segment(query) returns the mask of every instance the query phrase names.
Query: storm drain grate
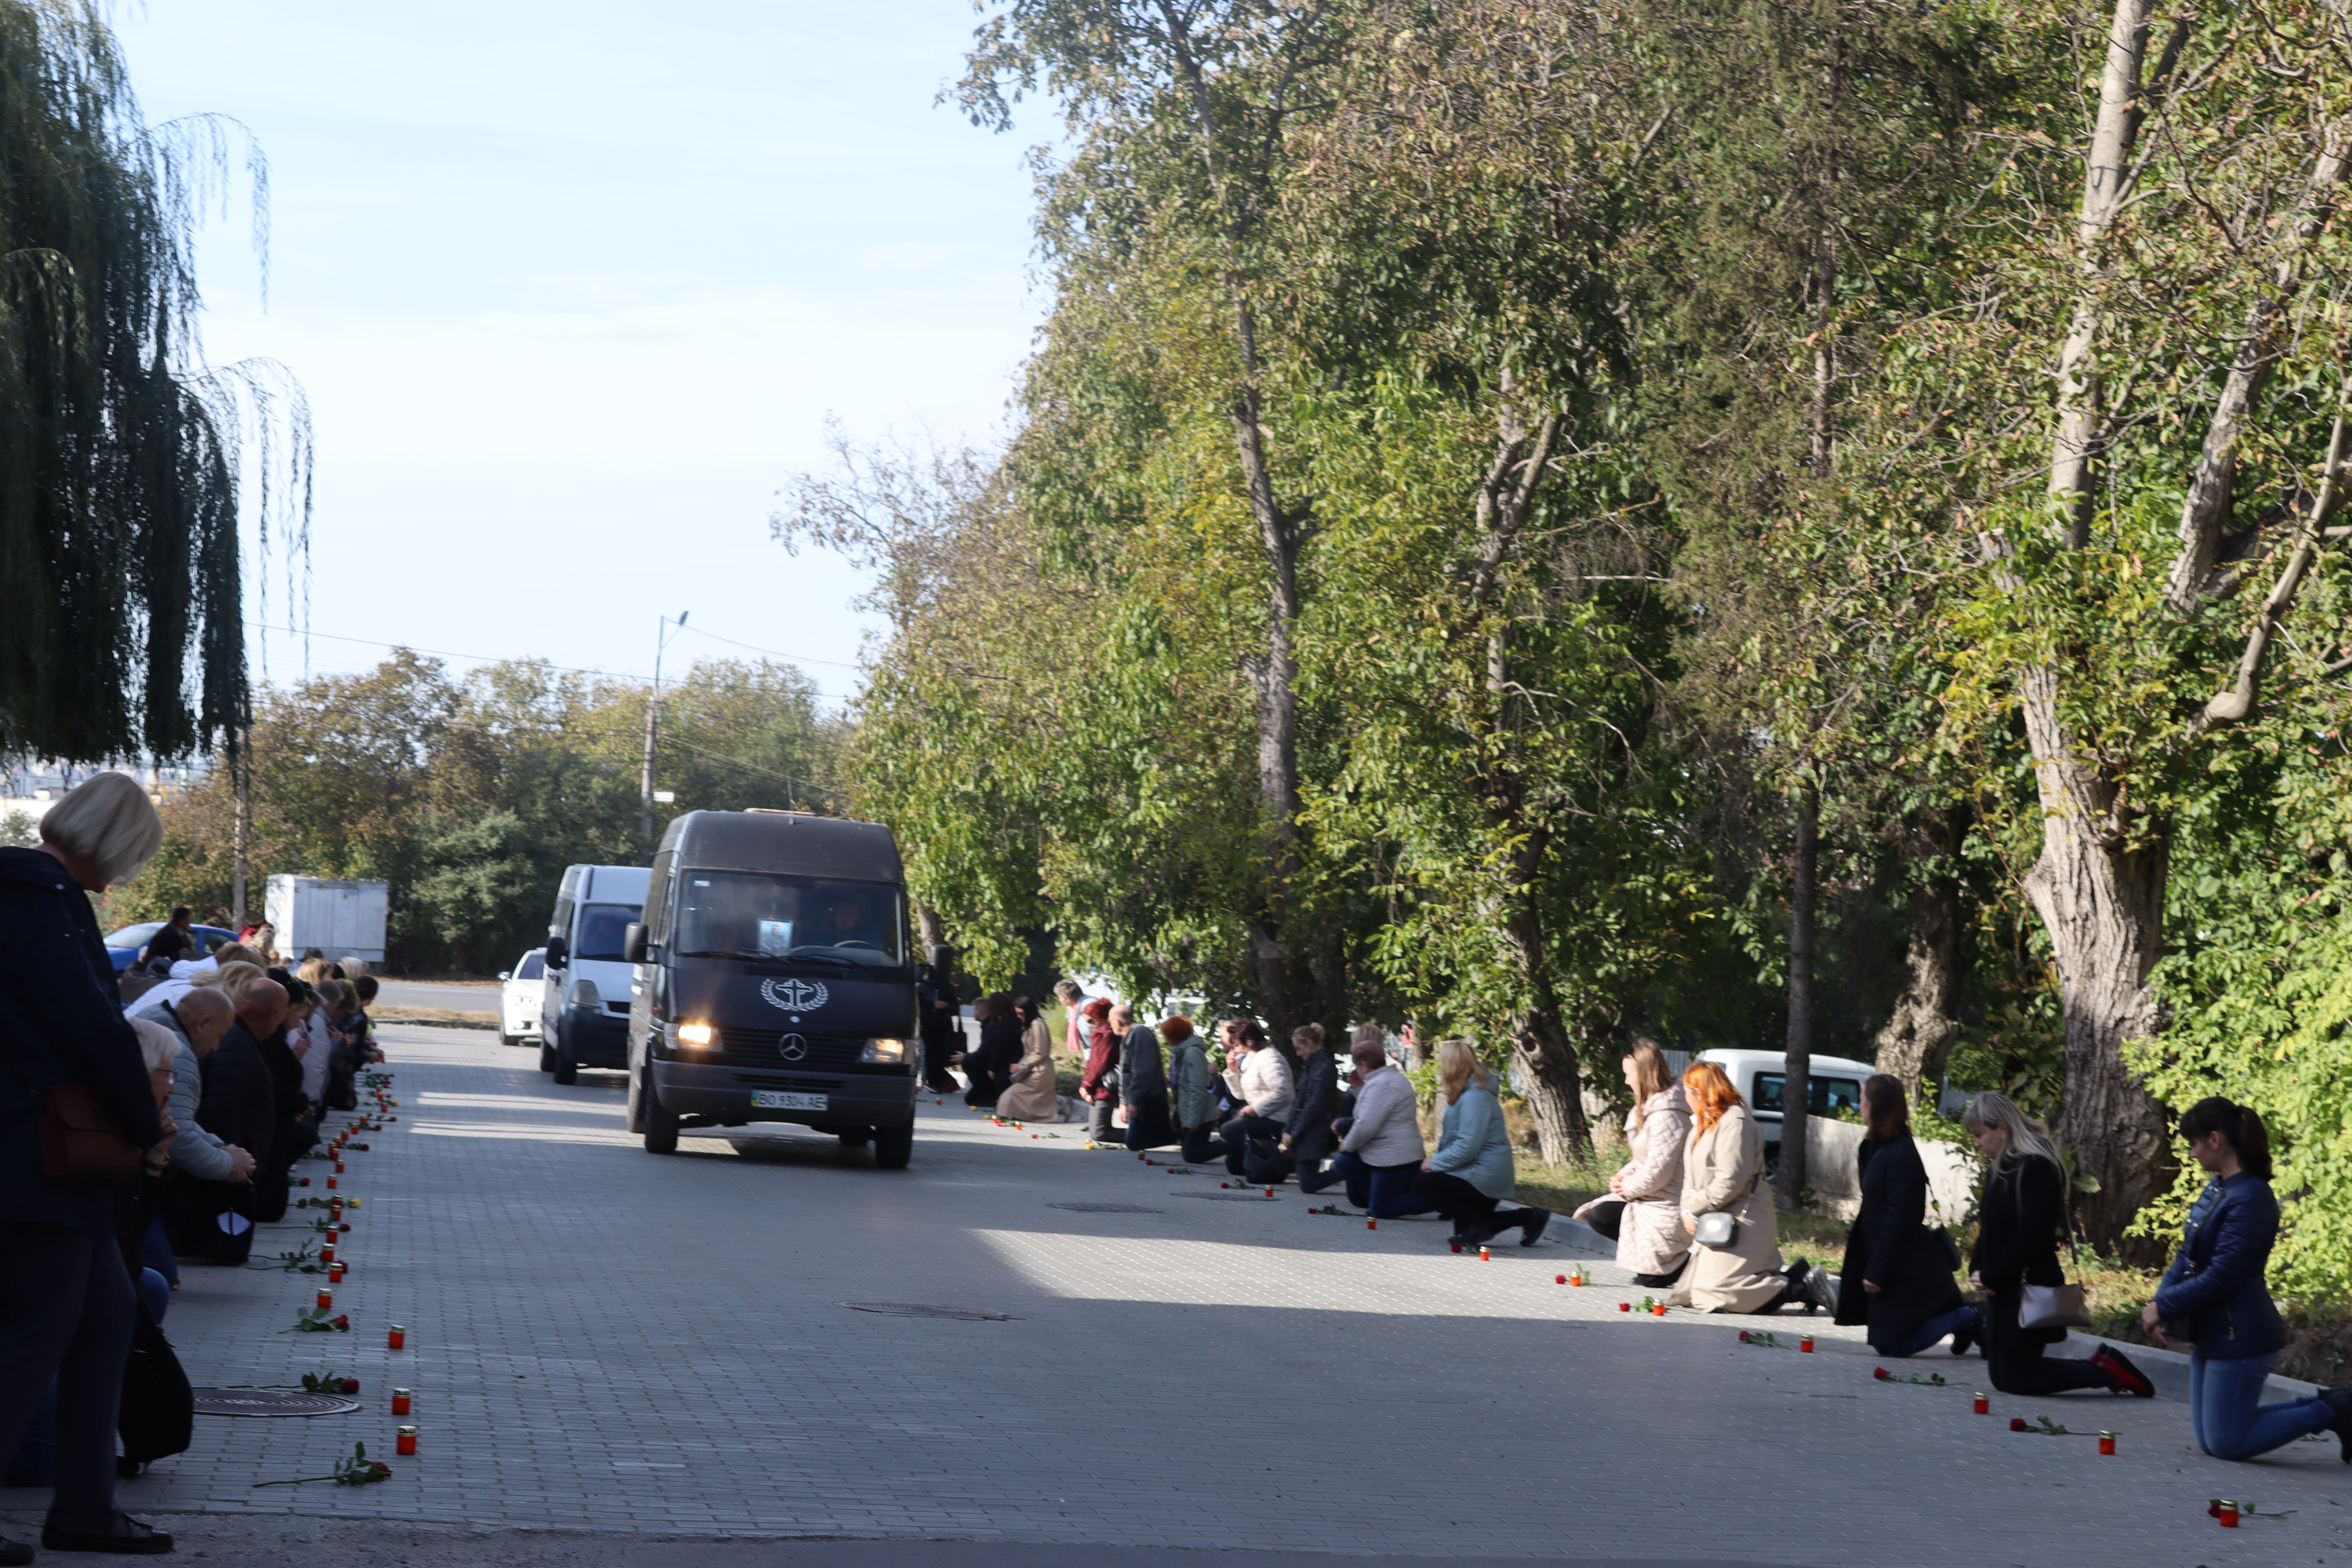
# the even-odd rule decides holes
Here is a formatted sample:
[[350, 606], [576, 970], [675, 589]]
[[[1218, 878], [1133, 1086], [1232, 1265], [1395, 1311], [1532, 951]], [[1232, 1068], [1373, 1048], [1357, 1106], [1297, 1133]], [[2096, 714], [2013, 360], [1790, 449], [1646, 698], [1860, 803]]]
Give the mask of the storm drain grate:
[[235, 1387], [220, 1388], [198, 1387], [192, 1390], [195, 1414], [226, 1416], [306, 1416], [350, 1413], [360, 1408], [356, 1401], [337, 1395], [287, 1390]]
[[1245, 1201], [1256, 1203], [1275, 1202], [1281, 1200], [1255, 1192], [1239, 1192], [1219, 1191], [1215, 1192], [1196, 1192], [1179, 1194], [1182, 1196], [1216, 1201]]
[[839, 1304], [850, 1310], [880, 1314], [969, 1321], [1017, 1321], [1013, 1315], [950, 1306], [897, 1302], [844, 1302]]
[[1113, 1203], [1087, 1202], [1052, 1203], [1046, 1206], [1075, 1212], [1104, 1214], [1161, 1214], [1165, 1212], [1153, 1207]]

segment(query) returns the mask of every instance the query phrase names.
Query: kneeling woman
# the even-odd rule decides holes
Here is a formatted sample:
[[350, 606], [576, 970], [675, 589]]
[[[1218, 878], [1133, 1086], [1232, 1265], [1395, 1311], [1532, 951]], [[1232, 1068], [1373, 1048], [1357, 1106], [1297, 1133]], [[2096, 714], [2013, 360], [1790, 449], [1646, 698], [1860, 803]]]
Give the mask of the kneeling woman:
[[1687, 1067], [1682, 1079], [1694, 1122], [1684, 1151], [1681, 1209], [1685, 1230], [1696, 1237], [1702, 1215], [1728, 1212], [1733, 1225], [1732, 1239], [1719, 1246], [1698, 1245], [1666, 1304], [1728, 1313], [1771, 1312], [1786, 1302], [1806, 1300], [1801, 1262], [1782, 1272], [1771, 1194], [1762, 1186], [1764, 1154], [1760, 1130], [1747, 1104], [1718, 1064], [1700, 1060]]
[[2159, 1343], [2189, 1339], [2191, 1423], [2198, 1447], [2213, 1458], [2248, 1459], [2309, 1434], [2333, 1430], [2352, 1461], [2352, 1389], [2326, 1387], [2316, 1395], [2265, 1405], [2261, 1401], [2270, 1369], [2284, 1342], [2284, 1326], [2264, 1286], [2265, 1267], [2280, 1229], [2280, 1208], [2270, 1185], [2271, 1162], [2266, 1128], [2256, 1111], [2217, 1096], [2197, 1102], [2179, 1124], [2193, 1158], [2212, 1177], [2187, 1216], [2183, 1244], [2142, 1321]]

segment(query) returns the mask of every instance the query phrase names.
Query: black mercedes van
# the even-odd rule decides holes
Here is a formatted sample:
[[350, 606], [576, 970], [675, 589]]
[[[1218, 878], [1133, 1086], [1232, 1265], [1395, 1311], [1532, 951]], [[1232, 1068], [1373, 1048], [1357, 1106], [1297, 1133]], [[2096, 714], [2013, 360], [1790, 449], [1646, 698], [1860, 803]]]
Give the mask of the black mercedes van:
[[839, 1136], [846, 1146], [872, 1143], [877, 1166], [903, 1168], [910, 1159], [919, 1067], [915, 972], [901, 860], [889, 829], [877, 824], [759, 809], [686, 813], [668, 825], [656, 850], [642, 922], [627, 928], [624, 952], [635, 967], [630, 1026], [628, 1126], [653, 1153], [674, 1153], [681, 1129], [793, 1121]]

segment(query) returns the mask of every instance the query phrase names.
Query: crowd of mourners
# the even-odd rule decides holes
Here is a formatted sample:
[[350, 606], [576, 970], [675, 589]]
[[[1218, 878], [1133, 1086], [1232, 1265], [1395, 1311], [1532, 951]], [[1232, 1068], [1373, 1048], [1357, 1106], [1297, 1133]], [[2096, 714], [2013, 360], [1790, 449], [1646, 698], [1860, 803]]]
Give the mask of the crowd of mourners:
[[[180, 910], [122, 978], [102, 945], [89, 897], [137, 875], [163, 837], [152, 802], [128, 775], [107, 772], [78, 786], [43, 817], [37, 847], [0, 847], [0, 1449], [11, 1483], [52, 1487], [41, 1544], [53, 1552], [163, 1553], [173, 1540], [116, 1507], [115, 1479], [136, 1468], [125, 1366], [161, 1335], [183, 1260], [243, 1264], [257, 1224], [277, 1220], [328, 1112], [357, 1109], [357, 1078], [376, 1052], [367, 1012], [376, 984], [356, 963], [311, 952], [286, 966], [262, 927], [207, 955], [192, 944]], [[1576, 1217], [1614, 1242], [1620, 1265], [1674, 1306], [1737, 1315], [1827, 1310], [1887, 1356], [1981, 1351], [1993, 1386], [2011, 1394], [2155, 1394], [2144, 1372], [2111, 1344], [2081, 1360], [2046, 1353], [2080, 1318], [2064, 1281], [2070, 1181], [2047, 1130], [1999, 1093], [1975, 1095], [1963, 1119], [1988, 1166], [1965, 1300], [1950, 1233], [1928, 1221], [1928, 1179], [1901, 1083], [1882, 1074], [1864, 1083], [1860, 1204], [1840, 1272], [1781, 1258], [1761, 1126], [1721, 1067], [1702, 1058], [1677, 1074], [1646, 1040], [1624, 1054], [1626, 1161]], [[991, 994], [973, 1006], [979, 1039], [966, 1040], [954, 995], [934, 972], [922, 986], [926, 1077], [934, 1089], [1015, 1121], [1084, 1118], [1092, 1142], [1216, 1163], [1246, 1184], [1334, 1188], [1375, 1219], [1437, 1214], [1458, 1247], [1543, 1237], [1552, 1214], [1518, 1201], [1513, 1148], [1495, 1079], [1465, 1039], [1435, 1047], [1435, 1144], [1424, 1141], [1418, 1092], [1377, 1026], [1355, 1031], [1344, 1068], [1313, 1024], [1278, 1042], [1248, 1016], [1222, 1023], [1214, 1052], [1186, 1016], [1143, 1023], [1131, 1007], [1059, 985], [1076, 1093], [1063, 1096], [1053, 1026], [1030, 999]], [[2352, 1389], [2262, 1403], [2285, 1331], [2263, 1280], [2280, 1224], [2265, 1125], [2253, 1110], [2214, 1097], [2189, 1109], [2178, 1130], [2209, 1180], [2143, 1322], [2154, 1343], [2187, 1347], [2195, 1440], [2210, 1456], [2244, 1459], [2312, 1433], [2335, 1432], [2352, 1462]], [[31, 1545], [0, 1539], [0, 1568], [34, 1562]]]
[[[368, 1008], [378, 984], [354, 959], [336, 963], [315, 952], [284, 963], [265, 925], [205, 953], [179, 909], [120, 977], [102, 944], [89, 897], [134, 876], [160, 846], [163, 829], [150, 797], [129, 775], [105, 772], [75, 788], [43, 817], [37, 848], [0, 848], [0, 1461], [6, 1484], [53, 1489], [41, 1543], [47, 1551], [144, 1554], [170, 1552], [173, 1540], [115, 1507], [115, 1479], [139, 1467], [137, 1424], [155, 1414], [125, 1391], [126, 1367], [170, 1354], [161, 1332], [184, 1260], [242, 1266], [258, 1225], [284, 1217], [297, 1162], [316, 1146], [327, 1113], [358, 1109], [358, 1077], [376, 1060]], [[35, 1561], [30, 1544], [0, 1539], [0, 1568]]]
[[[1782, 1258], [1762, 1126], [1721, 1065], [1702, 1058], [1675, 1074], [1659, 1046], [1643, 1039], [1624, 1053], [1626, 1157], [1601, 1195], [1573, 1215], [1615, 1245], [1617, 1263], [1671, 1306], [1717, 1313], [1829, 1312], [1886, 1357], [1912, 1357], [1944, 1343], [1954, 1356], [1980, 1353], [1995, 1390], [2035, 1397], [2089, 1390], [2149, 1399], [2158, 1392], [2140, 1366], [2109, 1342], [2081, 1358], [2047, 1353], [2088, 1321], [2068, 1289], [2061, 1249], [2073, 1247], [2066, 1168], [2047, 1128], [1998, 1091], [1972, 1096], [1961, 1118], [1986, 1165], [1975, 1247], [1964, 1264], [1948, 1228], [1931, 1221], [1929, 1179], [1901, 1081], [1880, 1073], [1864, 1083], [1864, 1135], [1856, 1153], [1861, 1197], [1840, 1269]], [[1378, 1025], [1356, 1030], [1343, 1071], [1316, 1024], [1293, 1030], [1286, 1049], [1249, 1016], [1223, 1022], [1213, 1056], [1190, 1016], [1143, 1023], [1129, 1004], [1088, 997], [1067, 979], [1055, 988], [1066, 1018], [1063, 1047], [1080, 1068], [1074, 1101], [1058, 1094], [1054, 1031], [1032, 999], [997, 994], [973, 1005], [980, 1042], [964, 1049], [951, 994], [935, 980], [925, 989], [925, 1057], [931, 1087], [1013, 1121], [1086, 1118], [1089, 1143], [1141, 1152], [1174, 1147], [1188, 1163], [1219, 1163], [1251, 1186], [1293, 1182], [1307, 1194], [1343, 1184], [1349, 1202], [1374, 1219], [1434, 1213], [1450, 1223], [1449, 1246], [1482, 1246], [1517, 1231], [1520, 1246], [1536, 1245], [1553, 1215], [1516, 1200], [1515, 1155], [1493, 1077], [1466, 1039], [1436, 1046], [1436, 1146], [1424, 1142], [1416, 1089]], [[2280, 1225], [2264, 1123], [2255, 1110], [2213, 1097], [2185, 1112], [2178, 1131], [2210, 1180], [2188, 1215], [2182, 1243], [2142, 1321], [2152, 1342], [2189, 1352], [2192, 1426], [2200, 1448], [2218, 1458], [2246, 1459], [2308, 1434], [2333, 1432], [2352, 1463], [2352, 1388], [2267, 1405], [2261, 1398], [2286, 1335], [2263, 1280]]]

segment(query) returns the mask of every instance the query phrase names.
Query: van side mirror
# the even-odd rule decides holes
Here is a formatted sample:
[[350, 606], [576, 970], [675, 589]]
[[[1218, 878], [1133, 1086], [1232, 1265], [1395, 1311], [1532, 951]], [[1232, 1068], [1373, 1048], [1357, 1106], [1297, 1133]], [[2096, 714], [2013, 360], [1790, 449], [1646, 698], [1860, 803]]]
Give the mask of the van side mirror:
[[631, 922], [625, 929], [623, 942], [623, 961], [634, 964], [647, 963], [648, 930], [644, 922]]
[[544, 964], [551, 969], [561, 969], [567, 966], [568, 960], [568, 943], [564, 937], [557, 935], [549, 937], [544, 956]]
[[510, 981], [513, 977], [512, 971], [503, 971], [499, 973], [498, 978], [501, 983]]

